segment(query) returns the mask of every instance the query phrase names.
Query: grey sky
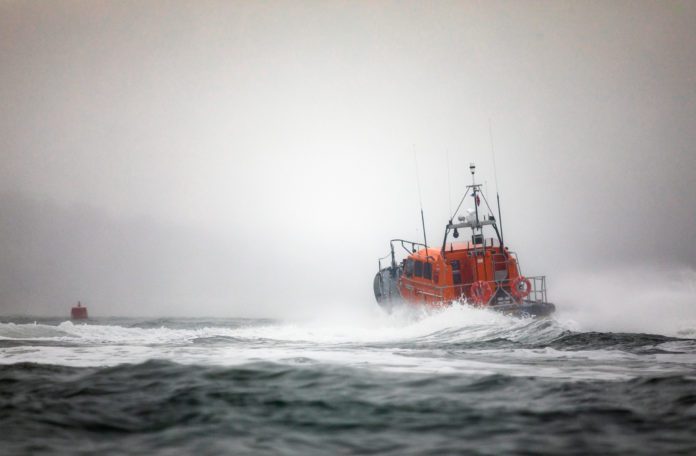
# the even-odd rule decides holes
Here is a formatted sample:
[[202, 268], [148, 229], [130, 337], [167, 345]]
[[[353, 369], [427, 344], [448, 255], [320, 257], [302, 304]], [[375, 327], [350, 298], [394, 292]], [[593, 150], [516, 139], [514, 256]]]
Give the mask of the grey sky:
[[73, 300], [84, 299], [105, 314], [207, 313], [233, 315], [269, 314], [294, 302], [346, 302], [371, 307], [371, 278], [390, 237], [420, 238], [414, 147], [417, 153], [429, 238], [439, 241], [448, 211], [447, 153], [455, 201], [468, 181], [468, 163], [475, 160], [492, 196], [494, 191], [488, 124], [492, 122], [507, 240], [519, 254], [526, 272], [558, 275], [581, 269], [644, 265], [696, 268], [696, 2], [270, 2], [2, 1], [0, 9], [0, 312], [60, 313]]

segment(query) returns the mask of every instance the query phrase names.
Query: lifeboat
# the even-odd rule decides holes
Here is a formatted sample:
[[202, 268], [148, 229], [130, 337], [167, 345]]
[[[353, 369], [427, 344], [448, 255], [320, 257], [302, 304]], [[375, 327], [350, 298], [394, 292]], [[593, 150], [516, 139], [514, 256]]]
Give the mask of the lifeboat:
[[[475, 165], [471, 163], [472, 184], [467, 186], [466, 192], [454, 214], [445, 226], [444, 237], [440, 248], [429, 247], [426, 243], [397, 239], [390, 240], [390, 253], [379, 260], [379, 269], [373, 283], [375, 298], [380, 306], [390, 313], [395, 307], [411, 305], [438, 308], [457, 302], [490, 309], [517, 316], [543, 317], [555, 312], [555, 305], [547, 301], [546, 276], [524, 276], [517, 255], [504, 244], [502, 230], [481, 190], [482, 185], [474, 183]], [[468, 196], [472, 198], [473, 208], [458, 216], [459, 211]], [[401, 247], [405, 252], [404, 258], [397, 262], [395, 247]], [[460, 241], [460, 230], [468, 232], [468, 237]], [[390, 260], [389, 266], [381, 267], [384, 260]], [[498, 204], [498, 214], [500, 219], [500, 208]]]

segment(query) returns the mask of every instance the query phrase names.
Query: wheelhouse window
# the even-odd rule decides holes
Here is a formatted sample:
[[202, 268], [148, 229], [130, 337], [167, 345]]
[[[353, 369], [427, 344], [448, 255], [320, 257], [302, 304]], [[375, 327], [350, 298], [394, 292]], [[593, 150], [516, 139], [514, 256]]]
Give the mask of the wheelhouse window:
[[451, 263], [453, 275], [453, 284], [458, 285], [462, 283], [460, 264], [459, 260], [455, 260], [451, 262]]
[[406, 259], [404, 269], [406, 277], [411, 277], [413, 276], [414, 268], [414, 260], [410, 259]]
[[415, 261], [415, 276], [418, 277], [423, 277], [423, 262], [419, 261]]
[[425, 263], [423, 266], [423, 277], [427, 279], [432, 280], [432, 263]]

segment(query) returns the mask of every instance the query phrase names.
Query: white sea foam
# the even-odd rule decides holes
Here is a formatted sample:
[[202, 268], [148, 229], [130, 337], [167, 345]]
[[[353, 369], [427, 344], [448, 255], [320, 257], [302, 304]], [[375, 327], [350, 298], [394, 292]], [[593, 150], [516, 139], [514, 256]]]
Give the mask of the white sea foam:
[[[207, 327], [164, 327], [148, 328], [101, 324], [77, 324], [67, 321], [56, 325], [0, 323], [0, 341], [13, 341], [0, 346], [0, 364], [30, 362], [76, 366], [103, 366], [142, 362], [152, 359], [164, 359], [186, 364], [235, 365], [260, 361], [287, 363], [307, 362], [326, 363], [381, 370], [441, 374], [453, 373], [482, 375], [496, 373], [511, 375], [580, 379], [603, 378], [610, 379], [629, 378], [644, 371], [678, 372], [696, 365], [694, 344], [664, 348], [667, 353], [639, 355], [619, 350], [584, 350], [566, 351], [546, 347], [546, 343], [568, 333], [574, 324], [552, 320], [517, 319], [486, 310], [455, 306], [441, 311], [419, 314], [405, 313], [388, 316], [381, 314], [373, 318], [358, 317], [285, 322], [241, 321], [231, 325], [218, 325], [212, 319]], [[495, 344], [502, 340], [503, 348]]]

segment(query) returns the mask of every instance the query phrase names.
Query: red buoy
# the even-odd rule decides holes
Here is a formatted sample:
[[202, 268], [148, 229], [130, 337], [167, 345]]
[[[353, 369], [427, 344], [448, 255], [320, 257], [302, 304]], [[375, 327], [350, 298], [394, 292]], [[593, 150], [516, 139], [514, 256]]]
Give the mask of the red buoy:
[[88, 319], [87, 308], [80, 305], [82, 304], [78, 301], [78, 302], [77, 306], [71, 308], [71, 319], [76, 319], [74, 320], [83, 319]]

